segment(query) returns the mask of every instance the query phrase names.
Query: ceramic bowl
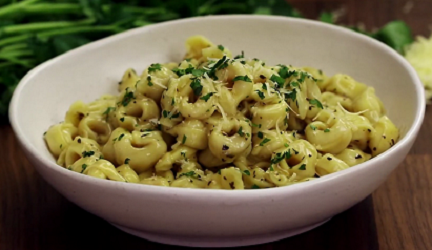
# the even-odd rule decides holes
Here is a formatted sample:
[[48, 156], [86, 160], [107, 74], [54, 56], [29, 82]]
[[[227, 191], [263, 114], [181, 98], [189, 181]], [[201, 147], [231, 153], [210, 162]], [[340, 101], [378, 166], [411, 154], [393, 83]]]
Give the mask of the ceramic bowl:
[[[280, 17], [234, 15], [193, 18], [163, 23], [135, 29], [83, 46], [42, 64], [29, 72], [22, 80], [14, 93], [10, 108], [10, 120], [17, 137], [27, 156], [44, 179], [68, 199], [89, 212], [101, 217], [123, 231], [157, 242], [187, 246], [213, 247], [250, 245], [273, 241], [309, 230], [327, 221], [333, 216], [351, 207], [372, 193], [404, 159], [415, 140], [424, 116], [425, 104], [423, 87], [411, 66], [392, 49], [381, 43], [347, 29], [313, 21]], [[49, 126], [62, 121], [70, 104], [77, 100], [89, 102], [107, 93], [116, 94], [118, 81], [129, 66], [140, 72], [151, 63], [181, 60], [185, 52], [184, 42], [190, 35], [204, 35], [217, 44], [223, 44], [236, 54], [243, 50], [248, 58], [261, 58], [274, 65], [279, 63], [315, 67], [323, 70], [329, 75], [340, 73], [351, 75], [354, 79], [375, 87], [377, 95], [382, 99], [390, 117], [401, 131], [401, 140], [386, 152], [367, 162], [313, 181], [285, 187], [255, 190], [202, 190], [161, 187], [102, 180], [70, 171], [57, 165], [45, 146], [42, 136]]]

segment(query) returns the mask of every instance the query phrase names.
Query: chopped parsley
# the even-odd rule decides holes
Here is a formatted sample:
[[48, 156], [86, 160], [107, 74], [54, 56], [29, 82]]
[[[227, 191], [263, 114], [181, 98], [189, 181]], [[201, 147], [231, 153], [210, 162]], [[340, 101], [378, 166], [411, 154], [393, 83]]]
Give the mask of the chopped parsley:
[[294, 89], [290, 92], [285, 94], [285, 95], [287, 99], [291, 99], [293, 101], [297, 100], [296, 99], [296, 89]]
[[272, 159], [271, 160], [271, 164], [276, 164], [280, 162], [285, 159], [289, 159], [291, 157], [291, 153], [289, 149], [288, 151], [280, 152], [276, 153]]
[[258, 185], [254, 184], [253, 184], [251, 188], [252, 189], [260, 189], [260, 187]]
[[127, 87], [126, 90], [126, 91], [121, 102], [119, 103], [123, 106], [127, 106], [133, 98], [134, 100], [135, 98], [132, 91], [129, 91]]
[[330, 132], [330, 130], [331, 129], [327, 128], [323, 131], [326, 133]]
[[306, 164], [302, 164], [299, 168], [299, 170], [306, 170]]
[[188, 171], [190, 172], [181, 173], [179, 176], [179, 177], [184, 176], [188, 177], [192, 177], [196, 174], [195, 173], [194, 171]]
[[274, 75], [272, 75], [270, 79], [272, 81], [276, 83], [277, 83], [277, 84], [279, 88], [283, 87], [285, 81], [282, 77]]
[[178, 75], [180, 77], [185, 76], [183, 75], [191, 74], [194, 69], [194, 67], [193, 66], [189, 64], [188, 68], [185, 69], [181, 69], [177, 68], [171, 70]]
[[212, 97], [215, 92], [209, 92], [209, 93], [199, 99], [206, 101], [204, 102], [207, 102], [210, 98], [211, 97]]
[[167, 110], [163, 110], [162, 114], [164, 118], [167, 118], [168, 114], [168, 111]]
[[311, 129], [315, 131], [316, 130], [316, 126], [315, 126], [311, 124], [310, 127]]
[[83, 150], [82, 155], [84, 158], [89, 157], [95, 154], [95, 152], [93, 151], [84, 151]]
[[148, 82], [148, 86], [153, 86], [153, 83], [151, 81], [151, 76], [148, 76], [147, 79]]
[[246, 75], [242, 76], [236, 76], [233, 80], [233, 82], [239, 81], [252, 82], [252, 80]]
[[237, 133], [242, 137], [244, 137], [245, 134], [244, 134], [242, 126], [241, 126], [238, 131]]
[[154, 64], [151, 64], [149, 68], [148, 69], [149, 74], [151, 72], [153, 72], [159, 70], [161, 70], [162, 65], [158, 63]]
[[175, 103], [175, 98], [172, 98], [171, 105], [172, 107]]
[[200, 79], [193, 79], [190, 85], [190, 86], [192, 89], [195, 96], [200, 96], [202, 91], [203, 87], [201, 84], [201, 83]]
[[257, 124], [251, 123], [251, 126], [261, 128], [261, 124]]
[[249, 176], [250, 176], [250, 171], [248, 170], [244, 170], [243, 173]]
[[262, 142], [258, 145], [263, 146], [270, 141], [272, 140], [270, 139], [266, 138], [262, 141], [260, 141]]
[[186, 152], [185, 151], [181, 151], [181, 155], [186, 159]]
[[224, 51], [224, 46], [222, 45], [218, 45], [218, 49], [222, 51]]
[[312, 99], [308, 101], [310, 102], [309, 103], [318, 107], [319, 108], [323, 109], [323, 106], [321, 102], [316, 99]]
[[196, 77], [200, 77], [203, 76], [206, 71], [203, 69], [193, 69], [191, 72], [192, 75]]
[[124, 162], [124, 164], [129, 164], [130, 159], [128, 158], [126, 158]]
[[117, 109], [114, 107], [109, 107], [101, 114], [104, 115], [108, 116], [108, 115], [111, 111], [115, 111]]
[[274, 171], [273, 165], [270, 165], [270, 166], [269, 170], [272, 171]]
[[233, 58], [235, 59], [239, 59], [244, 58], [244, 50], [243, 52], [242, 50], [241, 55], [238, 55]]
[[82, 167], [81, 173], [83, 173], [87, 167], [87, 164], [83, 164]]
[[258, 137], [261, 139], [263, 139], [263, 135], [264, 136], [262, 132], [260, 130], [258, 133]]
[[124, 122], [125, 118], [123, 117], [119, 119], [121, 120], [119, 121]]
[[118, 138], [118, 141], [122, 141], [121, 140], [124, 136], [123, 132]]
[[223, 58], [219, 60], [213, 65], [208, 73], [209, 77], [213, 78], [213, 79], [217, 80], [217, 77], [215, 75], [216, 70], [222, 69], [227, 67], [229, 59], [228, 60], [226, 56], [223, 56]]
[[286, 147], [289, 147], [288, 143], [284, 143], [285, 148]]
[[182, 144], [186, 144], [185, 143], [187, 139], [186, 135], [184, 135], [182, 140]]
[[267, 90], [267, 86], [264, 82], [262, 85], [262, 89]]
[[259, 90], [254, 90], [258, 93], [258, 97], [259, 96], [261, 100], [265, 99], [265, 96], [263, 92]]
[[299, 87], [299, 83], [295, 81], [293, 81], [289, 84], [294, 87]]
[[180, 118], [178, 117], [182, 114], [179, 112], [177, 113], [172, 115], [170, 119], [172, 118], [176, 119], [174, 118]]
[[308, 75], [306, 72], [302, 71], [301, 73], [300, 71], [300, 79], [297, 80], [301, 83], [303, 83], [305, 79]]

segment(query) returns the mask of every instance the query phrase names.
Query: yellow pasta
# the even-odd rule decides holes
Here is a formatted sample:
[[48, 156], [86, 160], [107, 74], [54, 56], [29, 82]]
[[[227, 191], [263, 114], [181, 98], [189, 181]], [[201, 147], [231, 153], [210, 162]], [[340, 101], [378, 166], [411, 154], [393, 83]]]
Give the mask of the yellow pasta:
[[131, 68], [127, 69], [118, 83], [119, 95], [106, 95], [90, 103], [76, 102], [71, 105], [65, 116], [65, 122], [49, 127], [44, 137], [48, 149], [57, 160], [57, 164], [69, 170], [96, 178], [129, 183], [184, 188], [219, 189], [254, 189], [280, 187], [311, 181], [365, 162], [387, 150], [399, 140], [399, 130], [386, 115], [385, 109], [374, 89], [344, 74], [328, 76], [321, 70], [310, 67], [296, 67], [280, 64], [272, 66], [259, 59], [246, 59], [243, 54], [233, 57], [229, 49], [221, 45], [217, 45], [202, 36], [193, 36], [186, 40], [186, 55], [182, 62], [152, 63], [141, 74]]

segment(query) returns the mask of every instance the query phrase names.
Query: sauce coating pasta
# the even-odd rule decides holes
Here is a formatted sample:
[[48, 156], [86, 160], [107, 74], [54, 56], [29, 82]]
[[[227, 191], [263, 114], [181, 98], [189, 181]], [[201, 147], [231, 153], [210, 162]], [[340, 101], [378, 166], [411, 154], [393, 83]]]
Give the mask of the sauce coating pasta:
[[186, 42], [187, 54], [181, 63], [152, 64], [139, 75], [132, 69], [127, 69], [119, 83], [119, 96], [106, 95], [91, 103], [76, 102], [70, 106], [63, 123], [51, 126], [44, 135], [48, 149], [57, 160], [57, 164], [70, 170], [98, 178], [124, 182], [176, 187], [219, 189], [252, 189], [284, 186], [312, 180], [360, 164], [385, 151], [394, 145], [399, 137], [398, 129], [385, 114], [385, 110], [374, 89], [341, 73], [328, 78], [321, 70], [309, 67], [301, 68], [285, 65], [268, 66], [260, 59], [247, 60], [242, 54], [233, 58], [231, 51], [221, 45], [216, 45], [201, 36], [192, 36]]

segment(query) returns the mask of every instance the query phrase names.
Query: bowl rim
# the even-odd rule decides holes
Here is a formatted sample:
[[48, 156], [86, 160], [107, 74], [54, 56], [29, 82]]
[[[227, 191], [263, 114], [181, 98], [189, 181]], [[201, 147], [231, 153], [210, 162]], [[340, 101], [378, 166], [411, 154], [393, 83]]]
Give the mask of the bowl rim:
[[[394, 50], [385, 44], [366, 36], [355, 32], [343, 27], [313, 20], [288, 17], [276, 16], [244, 15], [213, 15], [215, 16], [194, 17], [168, 21], [136, 28], [92, 42], [69, 51], [45, 62], [28, 71], [26, 75], [21, 79], [13, 94], [9, 109], [9, 120], [17, 138], [24, 149], [34, 158], [51, 171], [56, 171], [60, 174], [79, 182], [86, 182], [92, 185], [99, 185], [109, 188], [127, 189], [131, 191], [156, 193], [157, 195], [176, 194], [185, 196], [222, 194], [225, 196], [236, 196], [251, 197], [258, 194], [265, 195], [270, 192], [274, 195], [279, 194], [294, 192], [311, 188], [315, 186], [324, 185], [333, 179], [351, 175], [377, 164], [384, 164], [387, 159], [401, 151], [411, 143], [415, 138], [420, 128], [424, 118], [426, 101], [423, 86], [414, 69], [403, 57]], [[274, 188], [234, 190], [212, 189], [201, 189], [157, 186], [134, 183], [127, 183], [103, 180], [71, 171], [59, 166], [54, 162], [40, 155], [37, 148], [31, 144], [27, 138], [23, 136], [22, 129], [18, 121], [19, 114], [17, 111], [22, 91], [26, 86], [38, 72], [74, 53], [84, 51], [88, 51], [123, 38], [161, 27], [166, 26], [183, 23], [198, 22], [204, 19], [209, 20], [229, 19], [234, 20], [248, 20], [279, 21], [288, 22], [295, 25], [307, 25], [331, 30], [372, 45], [386, 52], [405, 68], [414, 86], [417, 97], [417, 108], [414, 121], [403, 139], [399, 141], [387, 151], [368, 161], [357, 165], [348, 169], [327, 175], [312, 181], [312, 184], [308, 181], [286, 186]]]

